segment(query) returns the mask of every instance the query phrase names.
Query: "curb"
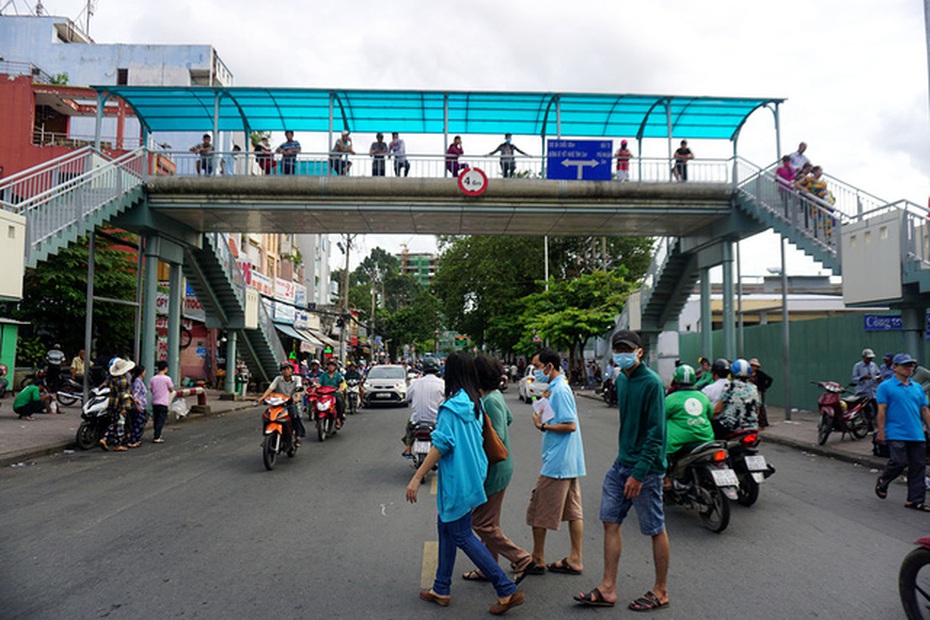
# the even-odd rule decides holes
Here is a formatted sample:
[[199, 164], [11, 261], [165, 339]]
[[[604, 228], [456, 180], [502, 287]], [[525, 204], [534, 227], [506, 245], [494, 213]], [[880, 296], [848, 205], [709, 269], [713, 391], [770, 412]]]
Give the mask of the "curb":
[[[0, 467], [6, 467], [41, 457], [50, 455], [59, 454], [70, 448], [74, 448], [77, 453], [74, 438], [42, 446], [37, 446], [18, 451], [0, 454]], [[221, 412], [205, 414], [190, 414], [185, 418], [190, 421], [207, 419], [256, 406], [255, 401], [241, 401], [242, 405], [232, 407]]]
[[[764, 441], [808, 452], [814, 454], [870, 468], [881, 470], [885, 467], [887, 460], [869, 455], [859, 455], [828, 449], [813, 442], [809, 443], [791, 438], [773, 435], [763, 432], [762, 436]], [[597, 394], [585, 392], [575, 392], [575, 395], [592, 400], [604, 400]]]

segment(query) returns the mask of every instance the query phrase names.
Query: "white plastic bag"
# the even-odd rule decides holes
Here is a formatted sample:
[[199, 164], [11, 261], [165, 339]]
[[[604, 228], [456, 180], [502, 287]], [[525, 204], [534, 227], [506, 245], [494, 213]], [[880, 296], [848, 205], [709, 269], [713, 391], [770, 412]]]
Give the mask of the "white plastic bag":
[[190, 408], [188, 404], [184, 398], [177, 398], [171, 403], [170, 407], [170, 411], [174, 413], [177, 419], [181, 419], [185, 417], [189, 412]]

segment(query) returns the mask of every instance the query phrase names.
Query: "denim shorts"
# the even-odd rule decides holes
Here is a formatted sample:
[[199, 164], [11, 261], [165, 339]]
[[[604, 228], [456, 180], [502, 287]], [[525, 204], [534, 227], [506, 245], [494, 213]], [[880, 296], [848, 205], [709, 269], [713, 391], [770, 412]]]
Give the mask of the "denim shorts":
[[632, 468], [621, 466], [617, 460], [606, 474], [603, 485], [600, 512], [600, 518], [602, 522], [622, 524], [631, 507], [635, 507], [642, 535], [655, 536], [665, 530], [662, 496], [662, 489], [664, 474], [648, 473], [642, 483], [640, 494], [634, 499], [625, 498], [623, 492], [627, 480], [632, 474]]

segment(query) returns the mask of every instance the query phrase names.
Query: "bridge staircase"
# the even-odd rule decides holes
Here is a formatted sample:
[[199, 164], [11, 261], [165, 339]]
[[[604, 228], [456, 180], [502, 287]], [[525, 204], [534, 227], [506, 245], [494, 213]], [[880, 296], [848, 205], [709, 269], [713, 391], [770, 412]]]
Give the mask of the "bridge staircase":
[[[85, 147], [0, 181], [0, 208], [26, 217], [26, 267], [33, 267], [122, 213], [143, 205], [146, 201], [144, 184], [148, 153], [141, 148], [114, 159], [91, 147]], [[224, 235], [204, 235], [202, 248], [188, 248], [184, 271], [211, 321], [217, 326], [242, 325], [245, 313], [244, 284], [239, 266], [230, 254]], [[283, 349], [267, 313], [259, 302], [259, 329], [242, 329], [244, 344], [242, 350], [253, 375], [268, 378], [275, 376], [279, 362], [284, 358]]]

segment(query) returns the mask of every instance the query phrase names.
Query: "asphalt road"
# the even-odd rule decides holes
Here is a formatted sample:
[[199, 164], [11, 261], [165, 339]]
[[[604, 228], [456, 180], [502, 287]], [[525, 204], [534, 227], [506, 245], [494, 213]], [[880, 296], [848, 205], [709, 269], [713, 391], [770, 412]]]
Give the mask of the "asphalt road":
[[[258, 408], [169, 427], [165, 444], [123, 453], [85, 452], [41, 458], [31, 466], [0, 469], [0, 618], [419, 618], [482, 616], [495, 597], [487, 584], [455, 582], [452, 607], [442, 610], [417, 600], [417, 591], [434, 569], [435, 498], [425, 485], [415, 506], [404, 502], [404, 489], [413, 471], [402, 458], [399, 438], [409, 409], [366, 410], [351, 418], [344, 432], [322, 444], [309, 437], [295, 459], [284, 459], [272, 473], [264, 470], [261, 460]], [[734, 505], [730, 527], [719, 536], [703, 529], [696, 514], [675, 506], [666, 510], [672, 555], [670, 589], [672, 604], [662, 618], [903, 618], [897, 598], [897, 568], [914, 540], [930, 531], [930, 518], [902, 508], [905, 487], [894, 484], [887, 501], [881, 503], [871, 492], [876, 474], [865, 469], [769, 444], [763, 452], [779, 471], [763, 485], [760, 503], [749, 509]], [[617, 414], [598, 402], [579, 398], [588, 473], [582, 484], [586, 520], [584, 576], [550, 574], [526, 579], [527, 604], [511, 612], [511, 617], [560, 618], [605, 613], [575, 606], [571, 595], [598, 583], [602, 566], [601, 526], [597, 520], [600, 482], [616, 451]], [[511, 435], [516, 472], [504, 503], [503, 528], [518, 544], [531, 545], [523, 514], [539, 467], [539, 433], [530, 425], [529, 406], [518, 402], [513, 388], [506, 393], [515, 417]], [[650, 545], [632, 516], [626, 531], [620, 586], [624, 600], [638, 597], [651, 586], [653, 577]], [[546, 561], [556, 561], [568, 553], [567, 530], [550, 534]], [[472, 567], [461, 553], [456, 574]], [[609, 614], [631, 617], [638, 615], [620, 607]]]

